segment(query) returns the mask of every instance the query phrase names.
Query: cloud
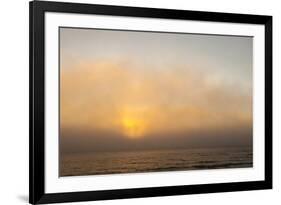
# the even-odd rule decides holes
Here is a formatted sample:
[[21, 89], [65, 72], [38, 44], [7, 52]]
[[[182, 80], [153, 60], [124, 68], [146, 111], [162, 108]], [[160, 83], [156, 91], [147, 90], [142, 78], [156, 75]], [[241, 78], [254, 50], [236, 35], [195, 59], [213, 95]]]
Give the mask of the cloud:
[[[247, 86], [241, 87], [240, 83], [226, 82], [219, 73], [208, 73], [204, 72], [204, 68], [198, 68], [191, 65], [175, 65], [167, 67], [144, 67], [140, 64], [135, 64], [127, 60], [122, 61], [113, 61], [87, 62], [76, 64], [71, 68], [61, 67], [61, 86], [60, 99], [61, 125], [62, 129], [73, 129], [91, 131], [93, 132], [93, 138], [103, 137], [105, 136], [97, 136], [94, 132], [98, 130], [114, 133], [121, 136], [127, 135], [128, 127], [124, 124], [131, 124], [131, 130], [142, 130], [142, 135], [152, 137], [158, 137], [164, 133], [169, 133], [173, 134], [182, 132], [191, 133], [202, 131], [215, 130], [232, 130], [241, 127], [251, 129], [252, 121], [252, 104], [251, 87]], [[67, 134], [63, 136], [67, 138]]]

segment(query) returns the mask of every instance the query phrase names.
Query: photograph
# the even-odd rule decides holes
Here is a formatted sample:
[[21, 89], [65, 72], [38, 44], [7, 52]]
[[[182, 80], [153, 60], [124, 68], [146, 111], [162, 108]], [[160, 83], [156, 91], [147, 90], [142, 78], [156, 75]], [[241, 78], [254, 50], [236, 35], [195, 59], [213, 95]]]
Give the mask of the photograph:
[[228, 35], [132, 30], [121, 30], [74, 27], [59, 27], [59, 177], [90, 175], [121, 174], [172, 171], [180, 171], [247, 168], [253, 168], [253, 36]]
[[66, 2], [33, 1], [29, 2], [29, 203], [36, 204], [90, 201], [152, 197], [273, 189], [272, 116], [272, 15], [252, 14], [247, 12], [229, 13], [225, 11], [217, 12], [206, 9], [199, 10], [173, 9], [160, 7], [112, 5]]

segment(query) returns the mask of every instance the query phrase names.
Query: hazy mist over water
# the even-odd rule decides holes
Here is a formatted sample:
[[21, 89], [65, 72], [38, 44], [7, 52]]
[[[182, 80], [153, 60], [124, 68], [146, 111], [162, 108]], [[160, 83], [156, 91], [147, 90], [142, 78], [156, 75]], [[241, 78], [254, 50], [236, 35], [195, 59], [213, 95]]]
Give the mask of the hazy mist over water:
[[59, 31], [60, 41], [60, 128], [59, 138], [60, 176], [123, 173], [162, 171], [252, 167], [253, 122], [252, 101], [253, 83], [252, 79], [253, 53], [253, 37], [149, 32], [71, 28], [61, 27]]

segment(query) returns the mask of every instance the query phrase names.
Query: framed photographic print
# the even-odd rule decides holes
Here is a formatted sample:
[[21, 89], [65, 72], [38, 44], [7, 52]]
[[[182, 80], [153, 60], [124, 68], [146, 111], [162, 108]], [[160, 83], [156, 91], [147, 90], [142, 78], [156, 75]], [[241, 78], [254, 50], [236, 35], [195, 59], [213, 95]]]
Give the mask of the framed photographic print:
[[222, 13], [131, 7], [33, 1], [30, 5], [30, 203], [34, 204], [143, 197], [265, 189], [272, 189], [272, 16]]

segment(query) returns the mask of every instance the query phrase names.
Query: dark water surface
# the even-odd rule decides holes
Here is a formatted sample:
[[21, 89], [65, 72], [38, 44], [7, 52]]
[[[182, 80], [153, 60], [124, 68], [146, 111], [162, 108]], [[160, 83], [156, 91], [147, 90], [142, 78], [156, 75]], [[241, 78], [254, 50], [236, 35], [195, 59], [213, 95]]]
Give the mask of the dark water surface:
[[62, 154], [60, 161], [60, 176], [75, 176], [84, 175], [107, 174], [123, 173], [146, 172], [171, 171], [208, 169], [229, 168], [238, 168], [251, 167], [253, 166], [252, 149], [246, 148], [206, 148], [202, 149], [189, 149], [167, 150], [144, 151], [100, 152], [72, 154]]

